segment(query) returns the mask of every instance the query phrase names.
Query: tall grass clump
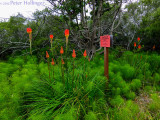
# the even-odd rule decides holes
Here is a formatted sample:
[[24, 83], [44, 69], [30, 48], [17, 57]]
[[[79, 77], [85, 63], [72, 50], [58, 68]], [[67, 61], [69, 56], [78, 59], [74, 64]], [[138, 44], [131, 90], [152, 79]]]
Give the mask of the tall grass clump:
[[[98, 118], [102, 116], [99, 114], [103, 114], [106, 113], [106, 109], [105, 92], [107, 79], [103, 76], [102, 76], [100, 71], [96, 70], [92, 70], [92, 72], [89, 72], [90, 68], [86, 68], [85, 77], [84, 74], [84, 66], [80, 65], [76, 65], [76, 61], [75, 64], [74, 75], [74, 79], [72, 79], [73, 76], [71, 66], [69, 66], [68, 71], [70, 74], [64, 73], [64, 81], [69, 81], [64, 83], [63, 85], [61, 74], [59, 74], [61, 71], [61, 67], [59, 63], [54, 66], [55, 76], [54, 75], [55, 83], [53, 79], [53, 76], [51, 76], [51, 80], [52, 84], [48, 79], [48, 69], [46, 63], [41, 62], [43, 63], [40, 63], [38, 69], [40, 75], [40, 79], [39, 81], [35, 81], [30, 90], [25, 92], [24, 103], [28, 103], [25, 108], [28, 112], [27, 117], [28, 115], [28, 119], [33, 119], [33, 120], [39, 117], [40, 116], [45, 116], [49, 119], [61, 120], [65, 118], [68, 119], [81, 119], [92, 118], [93, 114], [89, 114], [91, 113], [95, 113], [97, 117]], [[72, 62], [68, 61], [68, 65]], [[87, 65], [87, 60], [86, 63]]]

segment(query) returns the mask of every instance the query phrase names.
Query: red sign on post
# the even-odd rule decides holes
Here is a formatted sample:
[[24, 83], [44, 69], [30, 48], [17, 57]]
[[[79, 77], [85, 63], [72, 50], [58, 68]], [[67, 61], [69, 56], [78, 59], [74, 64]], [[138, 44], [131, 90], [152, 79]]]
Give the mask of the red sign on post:
[[110, 47], [110, 35], [103, 35], [105, 36], [100, 36], [100, 47]]

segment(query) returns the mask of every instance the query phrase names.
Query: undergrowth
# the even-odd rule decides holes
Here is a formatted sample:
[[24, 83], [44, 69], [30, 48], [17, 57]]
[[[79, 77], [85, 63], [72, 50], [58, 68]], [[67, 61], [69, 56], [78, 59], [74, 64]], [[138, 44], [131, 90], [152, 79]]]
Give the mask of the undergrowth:
[[[36, 57], [32, 56], [33, 57], [28, 56], [24, 57], [11, 58], [6, 62], [0, 62], [0, 119], [5, 120], [19, 120], [23, 119], [32, 120], [80, 120], [103, 120], [110, 119], [124, 120], [147, 119], [160, 119], [160, 106], [159, 102], [160, 98], [160, 58], [158, 54], [140, 53], [124, 52], [122, 56], [117, 58], [116, 54], [110, 54], [109, 59], [109, 81], [104, 76], [104, 65], [103, 56], [97, 55], [90, 61], [81, 57], [75, 60], [74, 73], [73, 75], [73, 60], [71, 59], [67, 62], [68, 68], [64, 68], [64, 81], [62, 80], [61, 67], [61, 63], [50, 67], [51, 73], [49, 77], [49, 70], [46, 61], [38, 63]], [[140, 95], [143, 90], [149, 95], [150, 102], [148, 103], [145, 111], [143, 111], [139, 105], [135, 102], [137, 97]], [[152, 95], [148, 92], [154, 89]], [[56, 63], [59, 63], [60, 59], [57, 59]], [[52, 73], [54, 68], [54, 76]]]

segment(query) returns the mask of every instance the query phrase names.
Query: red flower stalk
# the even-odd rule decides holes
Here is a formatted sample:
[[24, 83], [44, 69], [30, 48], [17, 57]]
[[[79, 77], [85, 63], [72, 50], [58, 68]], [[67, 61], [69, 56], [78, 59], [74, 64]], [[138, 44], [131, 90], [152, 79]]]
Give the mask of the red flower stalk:
[[32, 29], [30, 28], [28, 28], [26, 29], [28, 34], [32, 33]]
[[49, 58], [49, 55], [47, 51], [46, 52], [46, 58]]
[[[72, 85], [72, 89], [73, 87], [74, 75], [74, 58], [73, 61], [73, 76]], [[73, 49], [72, 57], [75, 58], [76, 56], [75, 50]]]
[[138, 49], [141, 49], [141, 45], [138, 45]]
[[68, 37], [69, 35], [69, 30], [67, 28], [65, 31], [65, 36]]
[[50, 39], [52, 40], [54, 36], [52, 35], [50, 35]]
[[30, 46], [30, 53], [32, 56], [32, 36], [31, 32], [32, 34], [32, 29], [30, 28], [28, 28], [26, 29], [28, 34], [29, 34], [29, 38]]
[[153, 50], [155, 50], [155, 44], [153, 47]]
[[[51, 64], [53, 67], [55, 63], [54, 62], [53, 57], [52, 60]], [[52, 68], [53, 70], [53, 77], [55, 83], [54, 74], [54, 67]]]
[[88, 58], [89, 63], [90, 62], [90, 58]]
[[75, 58], [76, 56], [75, 50], [73, 49], [72, 57]]
[[87, 55], [86, 51], [85, 49], [83, 56], [86, 57]]
[[49, 77], [51, 83], [50, 74], [50, 69], [49, 62], [50, 64], [48, 57], [49, 59], [49, 55], [47, 51], [46, 52], [46, 56], [48, 65]]
[[52, 59], [51, 65], [54, 65], [55, 64], [53, 58]]
[[64, 53], [62, 45], [61, 47], [60, 54], [63, 54]]
[[136, 42], [134, 42], [134, 47], [136, 47]]
[[140, 41], [140, 37], [138, 37], [137, 39], [138, 43]]
[[61, 60], [62, 64], [65, 64], [63, 59]]

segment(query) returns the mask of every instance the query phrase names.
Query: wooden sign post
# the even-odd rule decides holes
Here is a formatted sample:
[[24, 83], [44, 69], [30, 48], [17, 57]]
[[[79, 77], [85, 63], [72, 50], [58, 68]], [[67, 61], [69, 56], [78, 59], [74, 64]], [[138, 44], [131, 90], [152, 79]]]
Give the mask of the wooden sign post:
[[109, 78], [109, 49], [108, 49], [110, 46], [110, 35], [103, 35], [105, 36], [100, 36], [100, 47], [104, 47], [104, 74], [107, 78], [108, 80]]

